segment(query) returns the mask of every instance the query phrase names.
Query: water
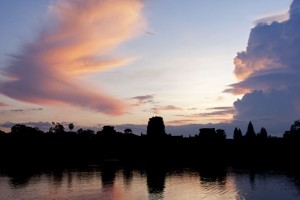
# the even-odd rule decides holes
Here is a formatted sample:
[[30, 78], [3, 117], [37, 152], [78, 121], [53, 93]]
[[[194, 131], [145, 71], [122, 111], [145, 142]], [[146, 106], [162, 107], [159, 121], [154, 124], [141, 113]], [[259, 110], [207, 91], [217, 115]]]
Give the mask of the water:
[[81, 199], [126, 200], [160, 200], [164, 199], [177, 200], [210, 199], [208, 200], [243, 199], [266, 199], [279, 200], [300, 199], [300, 177], [281, 171], [259, 171], [239, 170], [228, 168], [220, 170], [209, 170], [185, 168], [177, 169], [149, 169], [126, 169], [118, 167], [112, 167], [94, 166], [81, 169], [48, 170], [32, 171], [4, 171], [0, 172], [0, 200], [20, 199], [29, 200], [52, 199], [68, 199], [77, 200]]

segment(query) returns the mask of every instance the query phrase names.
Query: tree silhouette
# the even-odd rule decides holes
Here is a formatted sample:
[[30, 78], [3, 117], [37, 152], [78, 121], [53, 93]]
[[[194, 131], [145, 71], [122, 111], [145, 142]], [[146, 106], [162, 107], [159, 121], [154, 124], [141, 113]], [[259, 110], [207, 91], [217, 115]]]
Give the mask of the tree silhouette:
[[74, 128], [74, 124], [72, 123], [71, 122], [68, 126], [70, 131], [72, 131]]
[[[299, 150], [300, 138], [300, 120], [295, 121], [291, 126], [290, 130], [285, 133], [283, 138], [268, 137], [267, 131], [263, 126], [259, 133], [255, 134], [253, 124], [249, 121], [246, 137], [242, 137], [242, 131], [238, 128], [234, 128], [234, 139], [243, 139], [233, 141], [231, 140], [226, 140], [225, 130], [212, 128], [201, 128], [199, 134], [187, 138], [175, 136], [166, 136], [164, 122], [162, 117], [151, 117], [148, 122], [147, 133], [149, 137], [134, 135], [130, 128], [126, 128], [123, 134], [115, 130], [113, 126], [104, 126], [102, 130], [95, 135], [93, 130], [83, 130], [81, 127], [77, 132], [64, 132], [64, 127], [62, 124], [53, 122], [49, 132], [45, 133], [37, 128], [32, 127], [21, 124], [17, 124], [11, 127], [11, 132], [7, 133], [0, 132], [0, 139], [1, 165], [14, 166], [27, 165], [37, 166], [41, 163], [41, 166], [53, 165], [94, 164], [103, 162], [120, 161], [126, 164], [139, 164], [146, 166], [145, 164], [153, 165], [162, 164], [195, 164], [205, 163], [212, 164], [221, 164], [246, 165], [256, 166], [267, 164], [285, 164], [296, 165], [298, 170], [297, 159]], [[140, 156], [136, 151], [143, 152], [143, 156]], [[69, 125], [70, 130], [74, 128], [69, 123]], [[238, 152], [244, 152], [243, 156]], [[250, 137], [255, 139], [245, 139]]]
[[216, 133], [215, 128], [203, 128], [199, 129], [199, 138], [202, 139], [206, 139], [204, 140], [211, 139], [216, 139], [216, 135], [217, 137]]
[[165, 131], [165, 127], [164, 122], [162, 117], [156, 116], [151, 118], [150, 118], [148, 122], [147, 131], [147, 135], [153, 137], [161, 137], [166, 135]]
[[223, 129], [219, 129], [215, 130], [215, 128], [202, 128], [200, 129], [199, 130], [199, 138], [201, 139], [208, 140], [206, 139], [210, 140], [214, 140], [219, 139], [223, 140], [224, 139], [225, 141], [226, 137], [226, 134], [224, 130]]
[[124, 133], [127, 134], [132, 134], [132, 129], [128, 128], [124, 130]]
[[14, 134], [21, 134], [25, 132], [27, 132], [27, 127], [25, 125], [21, 124], [17, 124], [11, 127], [11, 133]]
[[256, 136], [252, 122], [250, 121], [248, 125], [247, 131], [245, 135], [246, 138], [255, 138]]
[[90, 138], [95, 135], [95, 132], [94, 131], [89, 129], [85, 130], [81, 128], [77, 131], [77, 134], [82, 137], [89, 138]]
[[220, 139], [226, 139], [226, 134], [224, 130], [222, 129], [217, 129], [216, 132], [217, 138]]
[[11, 127], [11, 133], [15, 135], [23, 136], [27, 136], [41, 133], [43, 132], [41, 131], [37, 128], [30, 127], [23, 124], [17, 124]]
[[52, 122], [53, 127], [50, 127], [49, 132], [51, 133], [55, 133], [59, 134], [60, 133], [64, 133], [65, 132], [64, 127], [62, 124], [58, 123]]

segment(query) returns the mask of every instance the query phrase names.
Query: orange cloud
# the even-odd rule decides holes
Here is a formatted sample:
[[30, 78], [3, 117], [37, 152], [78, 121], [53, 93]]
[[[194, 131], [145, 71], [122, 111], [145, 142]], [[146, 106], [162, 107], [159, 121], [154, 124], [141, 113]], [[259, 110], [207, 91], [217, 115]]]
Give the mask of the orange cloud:
[[278, 62], [269, 58], [251, 58], [247, 57], [248, 55], [244, 52], [242, 52], [238, 54], [238, 55], [234, 60], [235, 67], [234, 72], [238, 80], [243, 80], [247, 78], [255, 72], [259, 70], [267, 69], [271, 69], [278, 68]]
[[225, 89], [224, 92], [233, 93], [231, 94], [238, 95], [242, 95], [248, 93], [249, 93], [253, 90], [247, 88], [239, 87], [235, 87], [234, 83], [233, 85], [232, 83], [231, 88]]
[[0, 82], [0, 92], [12, 98], [27, 102], [43, 104], [63, 103], [92, 109], [101, 112], [109, 114], [118, 114], [122, 113], [125, 107], [124, 103], [105, 94], [100, 89], [83, 82], [77, 78], [81, 76], [91, 73], [126, 64], [135, 59], [131, 57], [115, 57], [113, 51], [117, 46], [142, 32], [145, 23], [141, 11], [143, 5], [140, 0], [61, 0], [49, 6], [48, 15], [48, 20], [37, 35], [36, 40], [25, 45], [19, 54], [14, 56], [9, 65], [3, 73], [11, 80]]
[[222, 120], [230, 121], [235, 113], [236, 113], [236, 111], [234, 107], [212, 107], [214, 108], [210, 108], [206, 109], [210, 112], [205, 112], [193, 114], [185, 115], [174, 115], [178, 117], [183, 117], [191, 119], [202, 119], [203, 121], [203, 118], [209, 119], [210, 121], [219, 122], [224, 121]]
[[192, 123], [195, 123], [199, 121], [197, 120], [191, 120], [181, 119], [183, 120], [178, 120], [168, 121], [167, 124], [178, 125], [184, 125]]
[[49, 28], [51, 30], [41, 34], [39, 39], [41, 43], [49, 44], [49, 48], [46, 48], [42, 55], [43, 59], [57, 64], [56, 68], [60, 69], [62, 68], [70, 70], [77, 73], [90, 71], [92, 72], [102, 70], [112, 66], [123, 64], [129, 62], [131, 58], [106, 58], [113, 49], [121, 43], [138, 34], [143, 29], [144, 23], [141, 13], [142, 3], [138, 0], [89, 0], [85, 1], [77, 0], [66, 0], [62, 1], [58, 1], [55, 5], [49, 6], [50, 20], [58, 22]]
[[152, 111], [156, 114], [160, 114], [161, 111], [182, 111], [182, 109], [173, 105], [167, 105], [169, 106], [156, 107], [152, 108]]

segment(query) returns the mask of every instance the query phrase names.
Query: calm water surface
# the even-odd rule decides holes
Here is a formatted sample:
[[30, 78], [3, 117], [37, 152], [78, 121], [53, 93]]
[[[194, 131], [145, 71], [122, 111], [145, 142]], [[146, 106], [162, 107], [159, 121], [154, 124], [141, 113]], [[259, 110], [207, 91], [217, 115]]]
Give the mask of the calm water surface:
[[118, 200], [158, 200], [163, 199], [178, 200], [209, 199], [223, 200], [228, 199], [264, 199], [279, 200], [300, 199], [300, 178], [286, 172], [274, 171], [261, 171], [235, 170], [228, 168], [220, 170], [209, 170], [184, 168], [178, 169], [127, 169], [109, 166], [105, 167], [97, 166], [80, 169], [74, 169], [39, 171], [18, 171], [0, 171], [0, 200], [20, 199], [29, 200], [34, 199], [38, 200], [43, 199], [66, 199], [70, 200], [89, 199]]

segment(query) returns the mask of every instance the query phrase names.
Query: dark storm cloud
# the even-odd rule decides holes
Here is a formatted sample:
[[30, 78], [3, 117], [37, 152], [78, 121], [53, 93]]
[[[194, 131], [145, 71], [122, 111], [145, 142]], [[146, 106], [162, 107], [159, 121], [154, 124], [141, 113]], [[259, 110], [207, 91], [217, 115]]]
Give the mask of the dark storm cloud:
[[245, 94], [242, 99], [237, 100], [234, 104], [237, 112], [233, 120], [256, 120], [260, 124], [264, 123], [274, 131], [282, 132], [285, 129], [296, 119], [300, 118], [300, 63], [300, 0], [294, 0], [290, 8], [288, 20], [282, 22], [262, 23], [257, 24], [251, 31], [246, 51], [240, 52], [234, 60], [235, 66], [234, 73], [240, 82], [233, 84], [225, 91], [237, 94]]

